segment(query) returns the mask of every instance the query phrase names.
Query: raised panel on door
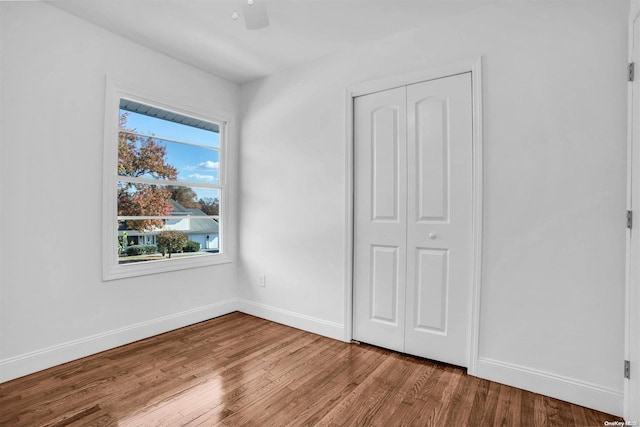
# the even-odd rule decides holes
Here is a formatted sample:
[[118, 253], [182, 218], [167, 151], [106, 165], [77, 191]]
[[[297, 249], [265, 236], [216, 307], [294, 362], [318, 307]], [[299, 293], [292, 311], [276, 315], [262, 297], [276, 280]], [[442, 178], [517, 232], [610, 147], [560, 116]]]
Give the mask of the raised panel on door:
[[371, 134], [371, 162], [372, 166], [370, 187], [371, 191], [371, 217], [373, 221], [398, 221], [398, 202], [400, 165], [398, 163], [399, 151], [398, 128], [400, 124], [399, 110], [397, 106], [383, 106], [371, 112], [370, 120], [372, 125]]
[[471, 75], [468, 73], [407, 86], [407, 114], [408, 120], [407, 143], [408, 204], [407, 239], [407, 293], [405, 347], [407, 353], [468, 367], [468, 340], [470, 312], [472, 236], [471, 232], [472, 158], [472, 142]]
[[416, 160], [415, 193], [411, 195], [416, 197], [416, 209], [415, 216], [418, 221], [431, 221], [444, 222], [448, 221], [449, 199], [449, 132], [448, 128], [449, 120], [448, 114], [449, 102], [448, 98], [443, 96], [428, 96], [419, 100], [413, 105], [415, 122], [415, 141], [419, 142], [415, 147]]
[[447, 334], [447, 300], [449, 281], [448, 251], [441, 249], [416, 249], [416, 282], [415, 286], [416, 292], [416, 298], [412, 301], [415, 306], [415, 321], [413, 327], [417, 330], [421, 330], [425, 332]]
[[370, 258], [371, 262], [370, 270], [371, 272], [370, 288], [369, 292], [370, 296], [370, 321], [379, 322], [397, 326], [398, 322], [398, 301], [397, 297], [398, 293], [399, 271], [398, 267], [399, 261], [398, 257], [399, 253], [399, 247], [382, 246], [372, 245]]
[[354, 295], [353, 336], [356, 340], [400, 351], [404, 349], [406, 254], [406, 176], [404, 167], [406, 163], [406, 90], [401, 88], [355, 98], [354, 105], [355, 177], [354, 260]]

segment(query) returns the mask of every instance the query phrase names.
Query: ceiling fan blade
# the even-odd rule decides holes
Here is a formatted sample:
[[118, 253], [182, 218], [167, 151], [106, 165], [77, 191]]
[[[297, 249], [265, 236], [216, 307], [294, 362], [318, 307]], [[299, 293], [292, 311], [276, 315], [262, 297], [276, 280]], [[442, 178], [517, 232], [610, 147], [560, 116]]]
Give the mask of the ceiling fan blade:
[[243, 4], [243, 10], [242, 10], [245, 21], [246, 27], [248, 30], [252, 30], [264, 28], [269, 25], [269, 21], [266, 8], [264, 1], [255, 1], [253, 5], [250, 5], [246, 3]]

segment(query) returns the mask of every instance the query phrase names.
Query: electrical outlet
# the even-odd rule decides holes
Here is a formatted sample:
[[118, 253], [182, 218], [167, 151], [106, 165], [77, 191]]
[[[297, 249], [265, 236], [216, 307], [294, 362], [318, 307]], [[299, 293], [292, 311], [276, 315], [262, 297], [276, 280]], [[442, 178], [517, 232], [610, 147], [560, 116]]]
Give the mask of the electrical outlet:
[[259, 286], [262, 287], [266, 287], [266, 276], [265, 274], [261, 274], [259, 278]]

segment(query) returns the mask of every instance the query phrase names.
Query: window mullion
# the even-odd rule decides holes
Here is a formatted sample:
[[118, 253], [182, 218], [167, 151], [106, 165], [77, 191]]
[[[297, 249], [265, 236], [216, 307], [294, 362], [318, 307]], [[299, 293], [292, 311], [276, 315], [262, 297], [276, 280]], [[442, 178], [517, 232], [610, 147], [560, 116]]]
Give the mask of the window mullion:
[[158, 219], [169, 220], [184, 219], [188, 218], [191, 219], [202, 219], [204, 218], [219, 219], [219, 215], [176, 215], [174, 216], [117, 216], [117, 219], [121, 221], [130, 220], [151, 220]]
[[117, 175], [117, 181], [122, 182], [133, 183], [168, 186], [194, 187], [199, 188], [223, 189], [225, 186], [218, 184], [212, 184], [197, 182], [166, 180], [154, 179], [152, 178], [136, 177]]

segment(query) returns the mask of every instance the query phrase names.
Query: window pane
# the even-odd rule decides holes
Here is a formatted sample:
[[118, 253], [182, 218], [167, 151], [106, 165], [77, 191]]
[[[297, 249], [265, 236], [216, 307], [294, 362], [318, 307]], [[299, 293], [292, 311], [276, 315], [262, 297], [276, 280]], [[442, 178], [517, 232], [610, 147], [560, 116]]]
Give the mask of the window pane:
[[157, 138], [144, 138], [120, 131], [119, 142], [119, 155], [118, 174], [122, 176], [143, 177], [153, 179], [165, 179], [192, 182], [196, 183], [219, 184], [219, 150], [199, 147], [167, 141]]
[[[191, 232], [176, 230], [171, 230], [168, 225], [164, 230], [143, 231], [119, 229], [117, 238], [118, 256], [118, 264], [125, 264], [183, 258], [187, 257], [213, 255], [219, 253], [220, 241], [218, 229], [208, 232]], [[215, 223], [212, 218], [201, 219]]]
[[[183, 186], [159, 185], [132, 183], [122, 181], [118, 182], [118, 217], [154, 216], [196, 216], [219, 215], [220, 193], [219, 189]], [[154, 221], [151, 226], [157, 226], [157, 220], [147, 220]], [[137, 227], [143, 230], [150, 227]]]
[[[219, 131], [214, 131], [202, 129], [146, 115], [120, 109], [120, 130], [132, 130], [136, 132], [150, 135], [152, 134], [163, 138], [175, 140], [191, 142], [200, 145], [218, 148], [220, 147], [220, 138]], [[183, 115], [178, 117], [184, 118]], [[161, 112], [162, 110], [155, 110]]]
[[[220, 226], [219, 222], [220, 200], [220, 190], [215, 189], [181, 186], [166, 186], [120, 182], [118, 189], [119, 194], [118, 215], [118, 234], [117, 243], [119, 264], [157, 260], [182, 258], [192, 256], [218, 253], [220, 249]], [[157, 216], [161, 218], [131, 219], [132, 217], [144, 217]]]

